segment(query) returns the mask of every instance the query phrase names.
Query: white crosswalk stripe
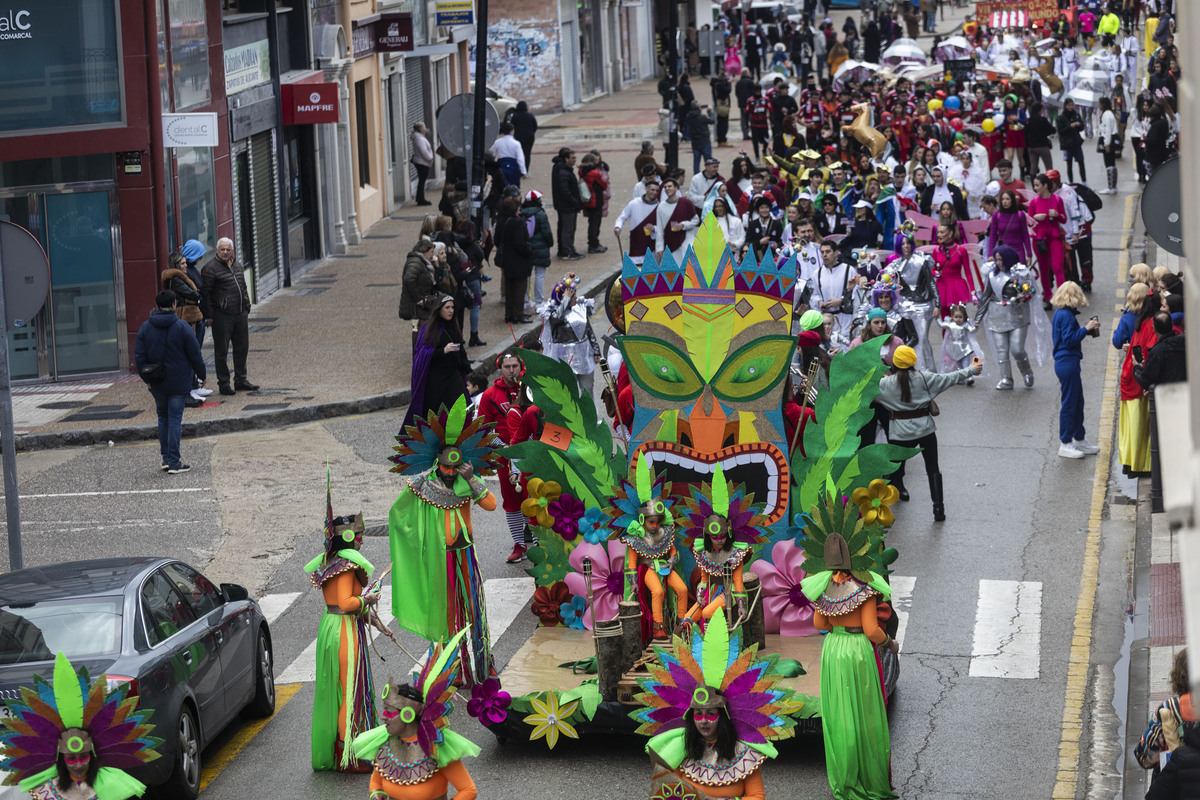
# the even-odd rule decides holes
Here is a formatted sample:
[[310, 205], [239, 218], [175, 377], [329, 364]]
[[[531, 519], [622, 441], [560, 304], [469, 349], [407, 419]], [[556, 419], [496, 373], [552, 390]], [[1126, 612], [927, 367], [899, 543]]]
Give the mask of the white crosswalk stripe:
[[[528, 577], [494, 579], [485, 581], [484, 587], [491, 637], [493, 644], [499, 639], [523, 610], [527, 608], [535, 588], [533, 579]], [[279, 684], [315, 681], [317, 642], [315, 638], [276, 679]], [[266, 615], [270, 609], [274, 616], [267, 619], [272, 621], [282, 615], [298, 597], [300, 593], [282, 593], [263, 597], [259, 602]], [[381, 597], [378, 607], [381, 620], [387, 626], [394, 620], [391, 610], [391, 583], [385, 582], [381, 589]], [[371, 630], [372, 639], [379, 635], [377, 631]]]
[[973, 677], [994, 677], [1024, 679], [1037, 679], [1040, 674], [1040, 643], [1042, 600], [1042, 583], [998, 580], [980, 580], [979, 594], [969, 675]]
[[897, 631], [895, 638], [902, 652], [909, 613], [912, 606], [912, 596], [916, 578], [906, 576], [890, 575], [889, 580], [892, 591], [891, 603], [898, 620]]

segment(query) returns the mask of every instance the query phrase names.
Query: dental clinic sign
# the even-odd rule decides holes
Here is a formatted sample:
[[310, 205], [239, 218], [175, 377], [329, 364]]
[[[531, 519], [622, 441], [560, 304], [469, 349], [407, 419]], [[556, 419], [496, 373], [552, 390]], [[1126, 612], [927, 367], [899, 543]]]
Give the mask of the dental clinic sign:
[[196, 147], [215, 147], [219, 145], [219, 133], [217, 113], [201, 113], [163, 114], [163, 145], [167, 148]]
[[24, 9], [0, 9], [0, 42], [10, 39], [33, 39], [33, 21], [29, 12]]

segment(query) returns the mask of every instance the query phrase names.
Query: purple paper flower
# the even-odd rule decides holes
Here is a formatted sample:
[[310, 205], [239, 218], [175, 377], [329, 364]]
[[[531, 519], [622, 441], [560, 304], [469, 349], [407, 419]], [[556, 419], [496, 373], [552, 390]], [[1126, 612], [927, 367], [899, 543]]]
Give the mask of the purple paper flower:
[[560, 607], [560, 613], [567, 627], [583, 630], [585, 626], [584, 621], [584, 613], [587, 607], [586, 599], [578, 595], [574, 595], [569, 603], [563, 603]]
[[578, 535], [578, 522], [584, 516], [585, 510], [584, 504], [565, 491], [555, 500], [549, 503], [548, 510], [554, 518], [553, 529], [566, 541], [573, 541]]
[[503, 722], [507, 716], [507, 709], [512, 701], [509, 693], [502, 690], [498, 678], [490, 677], [484, 681], [472, 687], [471, 698], [467, 704], [468, 713], [472, 716], [478, 718], [483, 725], [490, 726]]

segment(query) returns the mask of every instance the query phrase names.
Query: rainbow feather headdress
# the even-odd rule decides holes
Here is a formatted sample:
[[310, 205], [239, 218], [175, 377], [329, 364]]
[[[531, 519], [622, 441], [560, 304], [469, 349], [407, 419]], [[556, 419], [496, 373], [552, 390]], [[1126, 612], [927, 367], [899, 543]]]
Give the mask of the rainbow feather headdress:
[[394, 465], [390, 471], [413, 477], [428, 473], [437, 463], [439, 452], [446, 446], [457, 447], [465, 461], [472, 465], [477, 475], [494, 475], [498, 455], [497, 450], [504, 445], [494, 432], [494, 425], [467, 408], [466, 397], [460, 397], [451, 408], [429, 413], [428, 418], [415, 418], [415, 425], [408, 426], [395, 437], [399, 444], [392, 447], [396, 454], [389, 457]]
[[724, 610], [718, 610], [702, 636], [694, 633], [690, 643], [676, 636], [670, 648], [656, 647], [657, 663], [647, 664], [651, 678], [638, 680], [643, 691], [635, 697], [644, 707], [631, 715], [641, 723], [636, 732], [652, 736], [684, 728], [686, 712], [698, 698], [720, 695], [740, 741], [750, 745], [766, 745], [768, 741], [793, 737], [795, 721], [787, 714], [794, 706], [791, 690], [779, 686], [780, 676], [772, 670], [779, 656], [775, 653], [759, 659], [756, 643], [743, 651], [738, 634], [729, 632]]
[[731, 485], [725, 480], [722, 468], [718, 463], [714, 471], [712, 483], [692, 488], [690, 497], [685, 500], [683, 519], [686, 525], [684, 536], [686, 546], [689, 550], [705, 537], [704, 525], [710, 516], [719, 516], [727, 519], [729, 534], [735, 543], [751, 546], [763, 544], [767, 541], [766, 518], [760, 514], [762, 506], [755, 506], [753, 495], [747, 494], [743, 485]]
[[609, 525], [613, 530], [612, 538], [618, 538], [628, 532], [640, 536], [640, 526], [642, 521], [643, 507], [650, 503], [661, 501], [666, 526], [674, 523], [674, 515], [673, 511], [676, 501], [671, 494], [671, 483], [656, 477], [647, 457], [641, 457], [637, 460], [634, 485], [623, 479], [616, 488], [609, 507], [604, 510], [610, 519]]
[[159, 757], [154, 747], [162, 744], [162, 739], [149, 735], [155, 726], [149, 724], [150, 710], [138, 710], [138, 697], [126, 697], [127, 686], [123, 682], [109, 692], [104, 674], [94, 682], [90, 681], [86, 668], [74, 669], [66, 655], [60, 652], [55, 659], [52, 682], [35, 674], [33, 689], [21, 687], [21, 698], [6, 701], [12, 715], [2, 719], [0, 768], [9, 771], [4, 784], [17, 784], [25, 792], [58, 777], [57, 762], [61, 735], [74, 728], [84, 731], [91, 737], [92, 756], [101, 765], [93, 788], [100, 800], [121, 800], [144, 792], [145, 786], [122, 770], [139, 767]]

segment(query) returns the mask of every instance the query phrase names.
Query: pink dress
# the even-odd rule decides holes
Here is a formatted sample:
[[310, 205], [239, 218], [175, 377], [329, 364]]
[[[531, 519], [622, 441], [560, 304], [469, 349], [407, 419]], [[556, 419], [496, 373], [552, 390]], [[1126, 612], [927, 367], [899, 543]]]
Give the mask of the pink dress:
[[947, 316], [949, 306], [962, 303], [970, 303], [974, 301], [971, 295], [972, 289], [969, 267], [970, 261], [968, 252], [963, 246], [955, 244], [947, 248], [939, 246], [932, 254], [935, 266], [936, 283], [940, 300], [942, 316]]

